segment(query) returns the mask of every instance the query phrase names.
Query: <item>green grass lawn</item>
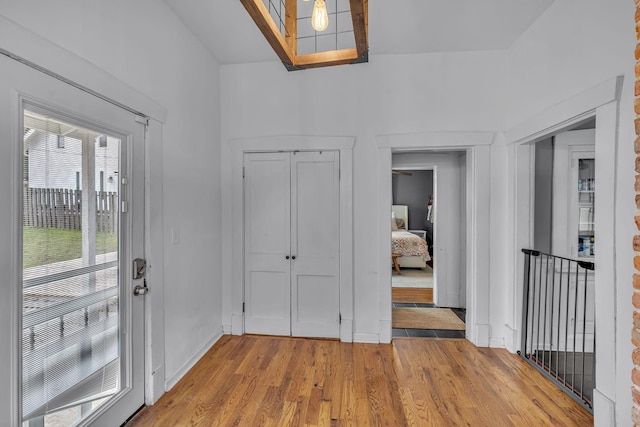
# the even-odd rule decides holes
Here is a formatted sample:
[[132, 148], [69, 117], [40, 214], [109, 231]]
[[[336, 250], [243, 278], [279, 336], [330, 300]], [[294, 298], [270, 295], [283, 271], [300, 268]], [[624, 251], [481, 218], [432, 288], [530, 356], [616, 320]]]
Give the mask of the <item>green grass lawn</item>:
[[[38, 228], [29, 228], [25, 227], [23, 230], [23, 268], [27, 268], [57, 262], [80, 258], [82, 257], [82, 232], [79, 230], [73, 230]], [[99, 254], [116, 251], [118, 246], [116, 233], [110, 233], [98, 232], [96, 236], [96, 253]]]

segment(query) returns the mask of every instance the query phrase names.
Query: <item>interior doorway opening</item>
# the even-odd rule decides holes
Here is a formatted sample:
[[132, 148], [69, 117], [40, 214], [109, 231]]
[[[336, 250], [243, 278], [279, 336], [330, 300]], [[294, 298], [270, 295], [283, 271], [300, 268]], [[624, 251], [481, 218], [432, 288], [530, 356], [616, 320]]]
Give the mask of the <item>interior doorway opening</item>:
[[519, 148], [530, 153], [529, 181], [532, 192], [530, 213], [533, 220], [527, 225], [531, 236], [530, 245], [522, 248], [525, 263], [523, 287], [521, 344], [519, 354], [547, 375], [549, 379], [586, 408], [592, 412], [595, 383], [595, 262], [597, 233], [595, 219], [596, 200], [601, 196], [596, 191], [596, 172], [599, 167], [595, 156], [596, 132], [596, 119], [591, 117], [523, 145]]
[[[467, 154], [465, 150], [440, 151], [426, 150], [413, 152], [392, 152], [392, 172], [391, 177], [392, 211], [392, 337], [410, 336], [421, 337], [464, 338], [466, 327], [466, 271], [467, 175]], [[420, 251], [421, 244], [427, 247], [426, 251]]]

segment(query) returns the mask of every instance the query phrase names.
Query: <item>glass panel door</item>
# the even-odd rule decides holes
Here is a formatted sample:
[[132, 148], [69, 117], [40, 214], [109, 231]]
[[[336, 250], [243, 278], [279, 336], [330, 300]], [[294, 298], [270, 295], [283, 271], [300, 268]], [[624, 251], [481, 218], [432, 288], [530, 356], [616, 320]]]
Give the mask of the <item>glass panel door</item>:
[[0, 385], [0, 426], [62, 426], [90, 424], [94, 427], [120, 425], [144, 403], [144, 298], [133, 295], [134, 286], [145, 281], [133, 279], [131, 260], [144, 257], [144, 179], [145, 123], [133, 113], [8, 57], [0, 54], [0, 175], [3, 185], [0, 189], [0, 269], [3, 279], [0, 292]]
[[120, 203], [121, 165], [124, 155], [121, 137], [59, 119], [43, 110], [26, 106], [24, 113], [23, 145], [24, 149], [22, 241], [23, 246], [22, 321], [22, 412], [25, 426], [67, 426], [77, 424], [122, 390], [127, 381], [124, 375], [122, 339], [120, 249], [121, 238]]

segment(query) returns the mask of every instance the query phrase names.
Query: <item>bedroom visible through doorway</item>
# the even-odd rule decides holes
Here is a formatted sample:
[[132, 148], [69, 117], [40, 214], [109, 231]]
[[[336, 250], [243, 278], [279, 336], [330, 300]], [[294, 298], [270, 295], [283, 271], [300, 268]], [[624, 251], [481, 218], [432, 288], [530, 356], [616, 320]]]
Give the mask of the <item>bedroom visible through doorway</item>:
[[465, 257], [466, 185], [466, 152], [434, 153], [425, 152], [421, 153], [392, 153], [392, 202], [391, 211], [392, 239], [391, 274], [392, 296], [392, 337], [420, 337], [465, 338], [465, 332]]

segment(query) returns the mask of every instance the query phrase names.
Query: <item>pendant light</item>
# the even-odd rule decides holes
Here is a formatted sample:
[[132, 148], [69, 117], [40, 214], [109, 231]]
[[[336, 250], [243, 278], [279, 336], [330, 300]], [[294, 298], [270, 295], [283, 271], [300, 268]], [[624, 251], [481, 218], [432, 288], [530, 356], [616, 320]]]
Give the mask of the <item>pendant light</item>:
[[[311, 24], [315, 31], [321, 32], [327, 29], [329, 22], [328, 18], [328, 14], [326, 5], [325, 0], [315, 0], [313, 11], [311, 19]], [[310, 0], [303, 0], [306, 1]]]

